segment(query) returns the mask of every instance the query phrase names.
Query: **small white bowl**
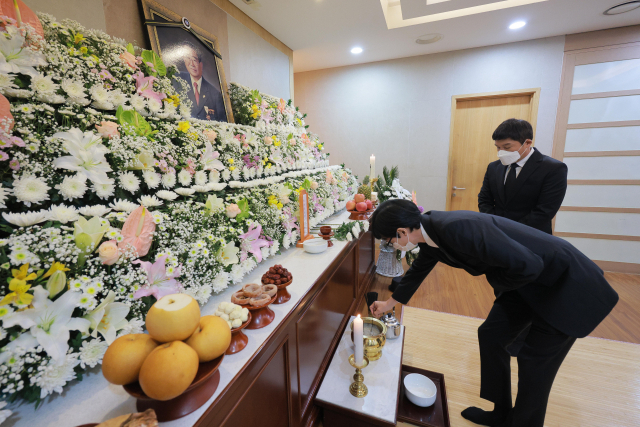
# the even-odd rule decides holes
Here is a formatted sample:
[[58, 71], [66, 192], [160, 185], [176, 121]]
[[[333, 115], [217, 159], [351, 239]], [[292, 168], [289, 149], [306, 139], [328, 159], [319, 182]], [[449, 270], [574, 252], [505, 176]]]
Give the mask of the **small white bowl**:
[[429, 407], [435, 403], [437, 392], [436, 386], [430, 378], [419, 374], [414, 373], [407, 375], [404, 379], [405, 394], [410, 401], [416, 405], [422, 407]]
[[317, 238], [306, 240], [303, 244], [303, 248], [306, 252], [315, 254], [316, 253], [320, 253], [325, 251], [328, 247], [328, 242], [325, 240]]

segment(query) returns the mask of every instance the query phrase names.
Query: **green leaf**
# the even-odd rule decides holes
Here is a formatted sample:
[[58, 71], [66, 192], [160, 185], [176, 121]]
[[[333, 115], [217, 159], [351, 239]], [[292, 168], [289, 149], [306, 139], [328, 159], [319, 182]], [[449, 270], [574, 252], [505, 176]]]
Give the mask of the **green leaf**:
[[130, 54], [135, 55], [135, 51], [133, 46], [132, 43], [129, 43], [126, 47], [127, 52], [132, 53]]
[[291, 140], [293, 138], [293, 134], [291, 132], [287, 137], [287, 141]]
[[301, 187], [308, 191], [310, 190], [312, 182], [307, 178], [306, 177], [304, 181], [301, 186]]
[[159, 55], [152, 51], [148, 50], [144, 50], [141, 56], [144, 63], [151, 63], [155, 69], [157, 73], [150, 72], [154, 76], [165, 76], [167, 71], [164, 63]]
[[236, 221], [240, 221], [250, 216], [249, 209], [249, 203], [246, 199], [242, 199], [242, 200], [238, 202], [238, 206], [241, 210], [241, 213], [236, 216]]

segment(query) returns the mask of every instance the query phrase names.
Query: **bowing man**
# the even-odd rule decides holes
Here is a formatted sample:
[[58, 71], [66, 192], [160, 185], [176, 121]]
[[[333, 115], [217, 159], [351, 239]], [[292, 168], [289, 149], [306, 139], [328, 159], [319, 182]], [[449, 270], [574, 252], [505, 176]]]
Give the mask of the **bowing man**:
[[508, 119], [499, 125], [492, 135], [500, 159], [488, 164], [481, 190], [478, 196], [478, 207], [480, 212], [505, 217], [548, 233], [552, 235], [552, 220], [561, 206], [567, 187], [567, 166], [562, 162], [542, 154], [532, 146], [533, 132], [531, 124], [524, 120]]
[[[371, 230], [376, 238], [386, 240], [400, 250], [412, 250], [416, 245], [420, 247], [419, 255], [405, 275], [390, 299], [373, 303], [370, 308], [376, 317], [389, 310], [398, 302], [406, 304], [438, 261], [476, 276], [484, 274], [498, 295], [487, 318], [478, 330], [481, 366], [481, 384], [480, 397], [494, 403], [492, 412], [473, 407], [464, 410], [461, 415], [476, 424], [505, 427], [543, 427], [548, 398], [557, 372], [576, 339], [588, 336], [617, 304], [618, 296], [605, 279], [602, 270], [568, 242], [536, 229], [502, 217], [467, 211], [430, 211], [422, 215], [414, 203], [403, 200], [390, 200], [381, 204], [371, 217]], [[529, 331], [517, 356], [519, 369], [518, 394], [513, 405], [511, 394], [510, 356], [507, 348], [526, 327]]]

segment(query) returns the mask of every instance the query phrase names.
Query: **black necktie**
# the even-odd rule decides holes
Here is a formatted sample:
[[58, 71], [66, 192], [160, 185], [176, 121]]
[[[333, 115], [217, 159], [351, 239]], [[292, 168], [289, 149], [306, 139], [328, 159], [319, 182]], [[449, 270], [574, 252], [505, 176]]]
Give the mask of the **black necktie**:
[[512, 164], [510, 169], [507, 175], [504, 188], [505, 192], [505, 195], [506, 199], [510, 199], [508, 198], [513, 194], [511, 194], [515, 187], [517, 175], [516, 174], [517, 169], [518, 165], [516, 164]]

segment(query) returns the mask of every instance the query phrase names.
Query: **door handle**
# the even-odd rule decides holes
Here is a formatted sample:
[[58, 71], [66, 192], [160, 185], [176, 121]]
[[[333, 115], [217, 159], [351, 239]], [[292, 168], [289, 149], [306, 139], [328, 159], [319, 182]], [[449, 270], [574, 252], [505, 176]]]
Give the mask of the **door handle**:
[[461, 188], [454, 186], [453, 185], [453, 190], [464, 190], [467, 188]]

